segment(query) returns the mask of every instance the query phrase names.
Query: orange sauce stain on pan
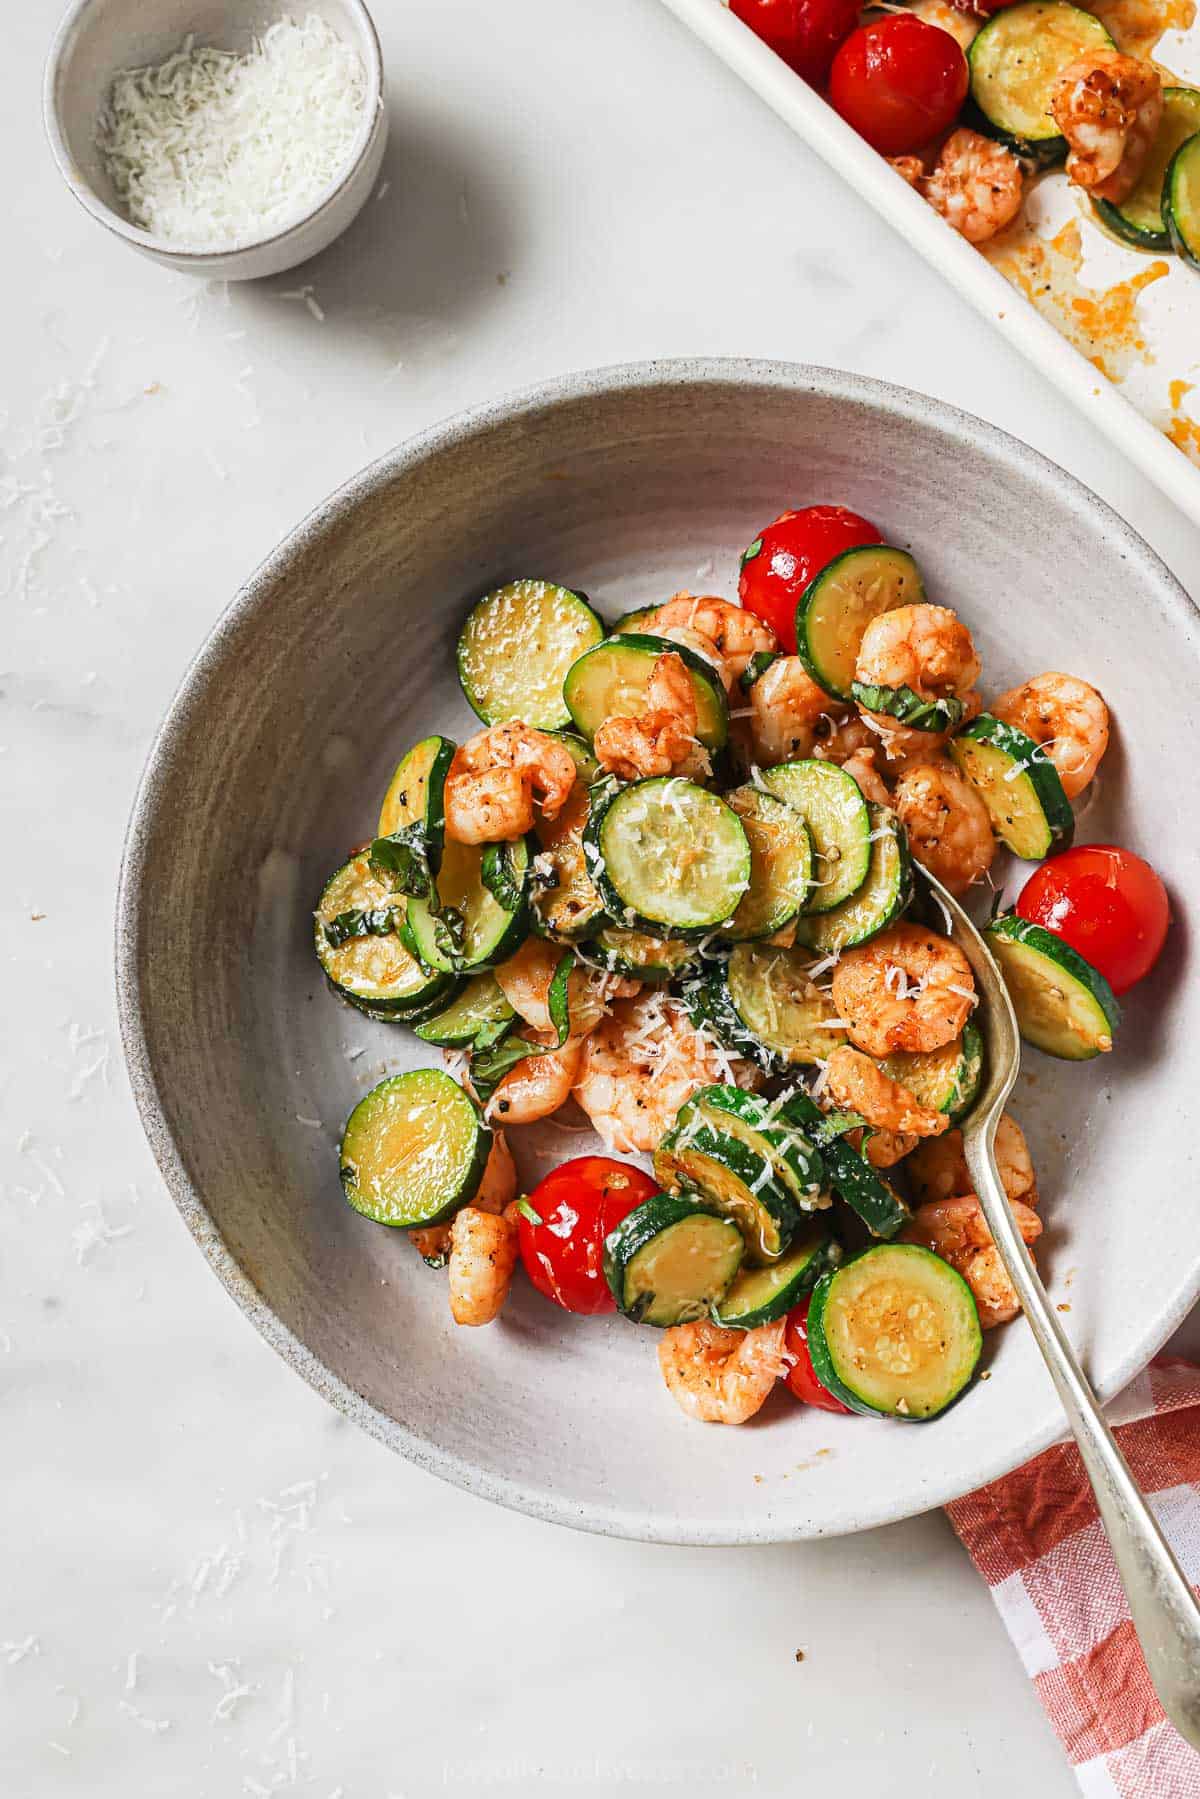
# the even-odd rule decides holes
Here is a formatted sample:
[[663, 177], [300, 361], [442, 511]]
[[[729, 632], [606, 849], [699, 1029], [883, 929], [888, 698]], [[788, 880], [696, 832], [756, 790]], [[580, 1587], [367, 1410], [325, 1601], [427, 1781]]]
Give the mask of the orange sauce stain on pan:
[[1030, 233], [999, 239], [991, 261], [1070, 342], [1109, 379], [1118, 382], [1135, 362], [1152, 360], [1137, 316], [1137, 301], [1143, 289], [1169, 274], [1169, 262], [1157, 257], [1132, 277], [1099, 291], [1084, 286], [1079, 278], [1082, 261], [1080, 221], [1070, 220], [1048, 241]]

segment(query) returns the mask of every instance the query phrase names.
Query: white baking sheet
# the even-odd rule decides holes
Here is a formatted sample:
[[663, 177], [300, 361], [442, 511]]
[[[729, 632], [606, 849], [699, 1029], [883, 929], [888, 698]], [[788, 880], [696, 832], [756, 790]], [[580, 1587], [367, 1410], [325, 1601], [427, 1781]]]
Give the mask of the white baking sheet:
[[[1026, 223], [992, 248], [991, 260], [956, 235], [829, 106], [717, 0], [663, 0], [666, 4], [905, 237], [1196, 522], [1200, 523], [1200, 276], [1170, 257], [1156, 258], [1118, 244], [1097, 226], [1060, 173], [1036, 184], [1025, 209]], [[1154, 54], [1179, 80], [1200, 82], [1200, 28], [1167, 31]], [[1079, 349], [1066, 340], [1057, 326], [1064, 316], [1101, 321], [1099, 347], [1078, 330]], [[1025, 290], [1035, 289], [1047, 316], [1015, 293], [1009, 279], [1016, 263], [1025, 271]], [[1040, 243], [1050, 270], [1044, 281], [1031, 266]], [[1091, 358], [1098, 348], [1103, 372]]]

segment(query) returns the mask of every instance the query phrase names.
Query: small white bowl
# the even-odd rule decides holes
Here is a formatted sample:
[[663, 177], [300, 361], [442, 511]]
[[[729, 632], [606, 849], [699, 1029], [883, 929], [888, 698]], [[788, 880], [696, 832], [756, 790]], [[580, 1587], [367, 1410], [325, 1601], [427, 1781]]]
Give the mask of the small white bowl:
[[[46, 65], [43, 102], [45, 127], [56, 162], [71, 192], [96, 220], [133, 247], [172, 269], [211, 278], [241, 280], [278, 274], [318, 254], [347, 228], [369, 197], [380, 167], [387, 139], [381, 51], [374, 23], [361, 0], [222, 0], [75, 0], [54, 39]], [[122, 211], [97, 144], [97, 125], [115, 75], [123, 69], [157, 64], [178, 50], [187, 36], [241, 53], [278, 18], [315, 13], [357, 50], [366, 72], [367, 97], [360, 129], [342, 174], [321, 201], [282, 230], [220, 250], [168, 241], [133, 224]]]

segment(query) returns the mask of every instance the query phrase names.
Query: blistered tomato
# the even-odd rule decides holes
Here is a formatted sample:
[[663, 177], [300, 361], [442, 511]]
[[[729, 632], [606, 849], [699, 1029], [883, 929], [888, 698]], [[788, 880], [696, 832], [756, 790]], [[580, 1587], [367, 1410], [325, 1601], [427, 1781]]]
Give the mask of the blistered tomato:
[[858, 0], [730, 0], [730, 10], [745, 23], [798, 74], [814, 85], [823, 84], [827, 78], [834, 55], [839, 45], [856, 26], [859, 12]]
[[743, 555], [738, 590], [740, 604], [770, 625], [789, 655], [796, 652], [795, 613], [798, 598], [816, 574], [844, 551], [863, 545], [883, 543], [882, 534], [869, 521], [842, 505], [816, 505], [785, 512], [764, 529]]
[[1116, 995], [1124, 993], [1150, 971], [1162, 950], [1169, 923], [1169, 902], [1163, 883], [1148, 862], [1126, 849], [1111, 845], [1091, 844], [1070, 849], [1044, 863], [1029, 879], [1015, 904], [1018, 915], [1047, 929], [1070, 945], [1106, 978]]
[[785, 1377], [787, 1384], [794, 1395], [803, 1402], [832, 1412], [852, 1415], [847, 1407], [821, 1384], [814, 1370], [807, 1339], [807, 1320], [810, 1301], [808, 1296], [788, 1314], [785, 1329], [785, 1345], [791, 1364]]
[[519, 1247], [525, 1270], [536, 1289], [556, 1304], [573, 1313], [589, 1315], [613, 1311], [616, 1307], [603, 1272], [604, 1237], [636, 1206], [659, 1190], [654, 1180], [638, 1168], [607, 1157], [585, 1156], [563, 1163], [544, 1178], [523, 1203], [518, 1214]]
[[967, 96], [969, 81], [967, 60], [961, 46], [948, 32], [909, 13], [896, 13], [859, 27], [839, 48], [830, 73], [830, 98], [837, 112], [870, 144], [885, 156], [908, 154], [923, 148], [953, 124]]

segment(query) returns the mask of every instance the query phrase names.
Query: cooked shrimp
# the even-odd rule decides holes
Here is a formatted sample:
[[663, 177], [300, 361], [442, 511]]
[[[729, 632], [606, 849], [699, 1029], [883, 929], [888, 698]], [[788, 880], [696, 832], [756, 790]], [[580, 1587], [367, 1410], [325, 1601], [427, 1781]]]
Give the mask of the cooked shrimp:
[[[578, 1074], [585, 1041], [583, 1037], [570, 1037], [560, 1048], [548, 1048], [519, 1062], [500, 1080], [485, 1108], [485, 1115], [506, 1125], [534, 1123], [550, 1116], [566, 1103]], [[527, 1029], [520, 1035], [536, 1041], [536, 1034]]]
[[730, 1059], [720, 1046], [693, 1026], [681, 1002], [646, 991], [637, 998], [616, 1003], [611, 1014], [585, 1041], [581, 1071], [573, 1095], [610, 1148], [626, 1153], [652, 1151], [674, 1124], [677, 1110], [701, 1087], [730, 1079], [749, 1089], [759, 1084], [760, 1076], [750, 1064]]
[[856, 782], [865, 798], [869, 801], [885, 806], [891, 805], [891, 795], [878, 771], [873, 750], [864, 748], [856, 751], [840, 765]]
[[1153, 65], [1110, 48], [1087, 53], [1064, 67], [1051, 95], [1051, 112], [1069, 147], [1066, 168], [1068, 179], [1094, 197], [1119, 204], [1135, 188], [1159, 130], [1163, 107], [1161, 75]]
[[[922, 1143], [913, 1153], [907, 1165], [915, 1195], [921, 1203], [939, 1202], [970, 1190], [973, 1183], [964, 1157], [962, 1131], [952, 1130], [938, 1141]], [[1005, 1112], [998, 1123], [995, 1142], [996, 1159], [1001, 1181], [1008, 1199], [1036, 1208], [1039, 1199], [1035, 1171], [1025, 1137], [1015, 1118]]]
[[[514, 1162], [503, 1131], [496, 1130], [480, 1186], [470, 1203], [478, 1211], [499, 1214], [515, 1198], [517, 1190], [517, 1176]], [[450, 1248], [452, 1221], [407, 1232], [410, 1241], [422, 1256], [432, 1264], [443, 1266]]]
[[593, 746], [597, 759], [606, 770], [628, 780], [673, 774], [706, 774], [711, 771], [707, 753], [696, 737], [698, 712], [691, 676], [679, 655], [669, 651], [656, 658], [646, 690], [646, 711], [635, 717], [616, 716], [605, 721], [596, 732]]
[[889, 156], [885, 159], [896, 173], [911, 187], [917, 188], [925, 174], [924, 165], [920, 157], [912, 155]]
[[470, 844], [504, 841], [520, 837], [533, 828], [535, 799], [544, 818], [553, 820], [567, 801], [576, 782], [575, 762], [564, 745], [547, 734], [514, 720], [478, 733], [456, 751], [444, 787], [446, 832], [453, 841]]
[[725, 1329], [705, 1320], [671, 1327], [663, 1331], [657, 1352], [665, 1384], [680, 1408], [690, 1417], [706, 1423], [741, 1424], [755, 1416], [786, 1369], [783, 1320], [746, 1331]]
[[835, 717], [833, 710], [839, 703], [828, 698], [826, 711], [818, 722], [811, 754], [816, 758], [833, 762], [841, 766], [860, 751], [865, 750], [875, 756], [880, 750], [879, 734], [866, 725], [857, 710], [842, 718]]
[[[886, 1129], [875, 1128], [871, 1133], [852, 1133], [849, 1139], [856, 1147], [860, 1148], [871, 1166], [882, 1170], [894, 1166], [908, 1156], [920, 1140], [915, 1134], [898, 1134]], [[864, 1149], [861, 1139], [865, 1134], [867, 1139]]]
[[1041, 747], [1056, 769], [1068, 800], [1080, 794], [1093, 778], [1109, 742], [1109, 709], [1098, 691], [1082, 679], [1053, 671], [1033, 678], [1001, 695], [989, 708], [994, 715], [1022, 731]]
[[[901, 1239], [928, 1248], [957, 1269], [970, 1286], [976, 1300], [982, 1329], [989, 1329], [1016, 1316], [1021, 1307], [989, 1231], [979, 1199], [972, 1191], [943, 1201], [922, 1205], [902, 1232]], [[1042, 1233], [1042, 1221], [1029, 1207], [1016, 1201], [1012, 1206], [1014, 1220], [1026, 1245], [1032, 1245]]]
[[906, 686], [925, 699], [965, 698], [979, 676], [981, 666], [970, 633], [951, 609], [922, 602], [899, 607], [873, 618], [862, 637], [854, 672], [859, 683], [895, 688]]
[[905, 827], [913, 856], [953, 894], [961, 894], [986, 873], [997, 850], [988, 812], [975, 788], [944, 760], [933, 763], [910, 763], [894, 790], [893, 805]]
[[[643, 622], [643, 630], [671, 639], [676, 631], [690, 634], [675, 639], [698, 649], [717, 665], [727, 688], [732, 688], [740, 678], [754, 654], [777, 651], [778, 641], [774, 632], [767, 624], [749, 611], [715, 596], [696, 596], [681, 591]], [[702, 648], [693, 639], [700, 639], [708, 647]]]
[[1011, 222], [1020, 209], [1023, 192], [1023, 173], [1017, 158], [1006, 147], [966, 127], [953, 132], [943, 146], [933, 171], [918, 181], [918, 189], [942, 218], [971, 244], [989, 240]]
[[[493, 972], [498, 986], [519, 1017], [536, 1032], [555, 1035], [558, 1028], [550, 1013], [550, 990], [566, 951], [561, 947], [537, 938], [529, 938], [517, 953]], [[641, 990], [638, 982], [575, 962], [567, 976], [567, 1002], [571, 1036], [583, 1036], [596, 1026], [615, 999], [632, 997]]]
[[940, 1136], [948, 1129], [948, 1115], [922, 1106], [908, 1090], [893, 1080], [870, 1058], [846, 1044], [832, 1050], [827, 1063], [826, 1091], [840, 1107], [859, 1113], [868, 1123], [882, 1131], [915, 1138]]
[[837, 1015], [846, 1020], [850, 1041], [870, 1055], [882, 1059], [894, 1050], [925, 1051], [941, 1048], [961, 1033], [976, 1000], [971, 966], [957, 945], [931, 931], [903, 922], [892, 926], [862, 946], [844, 952], [832, 976], [832, 998]]
[[448, 1269], [450, 1309], [456, 1324], [479, 1327], [493, 1321], [500, 1313], [510, 1287], [518, 1252], [518, 1230], [514, 1220], [502, 1212], [497, 1214], [469, 1205], [460, 1209], [452, 1220]]
[[835, 702], [812, 680], [799, 656], [779, 657], [750, 688], [751, 730], [754, 758], [759, 765], [770, 767], [790, 760], [807, 758], [812, 751], [819, 721], [828, 715]]

